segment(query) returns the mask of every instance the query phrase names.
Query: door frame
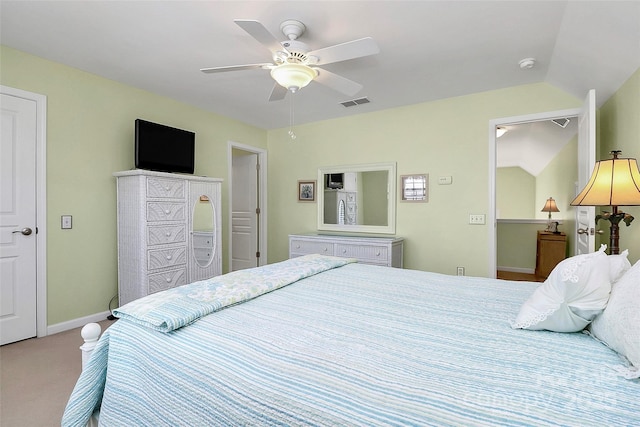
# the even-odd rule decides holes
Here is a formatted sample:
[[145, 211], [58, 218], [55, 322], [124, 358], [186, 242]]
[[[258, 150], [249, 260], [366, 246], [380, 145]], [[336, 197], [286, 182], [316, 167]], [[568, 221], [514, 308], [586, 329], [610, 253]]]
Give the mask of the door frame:
[[252, 153], [257, 154], [260, 167], [259, 172], [259, 182], [258, 194], [260, 214], [258, 224], [259, 232], [258, 232], [260, 259], [259, 257], [258, 266], [267, 265], [267, 165], [267, 151], [256, 147], [232, 141], [228, 141], [227, 159], [228, 169], [228, 214], [227, 218], [228, 230], [228, 249], [229, 271], [231, 271], [232, 254], [233, 246], [232, 228], [233, 184], [233, 168], [232, 163], [233, 149], [236, 149]]
[[572, 108], [574, 109], [559, 110], [525, 115], [491, 119], [488, 127], [489, 139], [489, 187], [488, 232], [488, 239], [489, 253], [488, 257], [489, 271], [488, 277], [495, 278], [497, 273], [497, 230], [496, 207], [496, 155], [497, 157], [496, 134], [495, 129], [499, 126], [507, 126], [539, 121], [550, 120], [556, 118], [579, 116], [582, 108]]
[[3, 85], [0, 85], [0, 93], [36, 102], [36, 181], [36, 257], [36, 331], [37, 337], [43, 337], [47, 335], [47, 274], [46, 257], [47, 244], [46, 240], [47, 230], [46, 173], [47, 99], [45, 95], [35, 93]]

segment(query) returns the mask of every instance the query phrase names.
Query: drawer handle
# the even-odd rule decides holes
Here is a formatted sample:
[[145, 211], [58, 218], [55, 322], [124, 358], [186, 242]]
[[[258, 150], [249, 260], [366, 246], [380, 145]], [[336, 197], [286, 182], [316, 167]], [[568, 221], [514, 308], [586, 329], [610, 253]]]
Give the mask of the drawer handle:
[[296, 245], [296, 249], [300, 249], [300, 245]]
[[323, 251], [326, 252], [328, 251], [328, 248], [324, 247], [326, 248], [323, 248]]
[[347, 253], [346, 249], [343, 249], [342, 253], [345, 254]]
[[166, 215], [169, 215], [170, 213], [170, 209], [169, 211], [168, 209], [164, 211]]
[[172, 258], [172, 256], [171, 255], [167, 255], [166, 258], [167, 260], [171, 260]]
[[166, 232], [165, 236], [166, 234], [166, 237], [170, 237], [171, 236], [171, 232]]
[[173, 280], [169, 277], [167, 277], [166, 280], [167, 283], [171, 283], [172, 281]]
[[380, 256], [381, 253], [378, 251], [376, 254], [376, 256]]
[[170, 187], [169, 186], [165, 186], [165, 191], [169, 191], [170, 189]]

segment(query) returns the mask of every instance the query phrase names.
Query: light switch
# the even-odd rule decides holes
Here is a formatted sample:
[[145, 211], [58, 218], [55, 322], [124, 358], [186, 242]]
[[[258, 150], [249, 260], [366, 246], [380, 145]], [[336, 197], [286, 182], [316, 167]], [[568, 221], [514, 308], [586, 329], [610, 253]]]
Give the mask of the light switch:
[[61, 218], [61, 228], [64, 229], [72, 229], [72, 216], [70, 215], [62, 215]]
[[452, 176], [440, 176], [438, 179], [438, 184], [441, 185], [448, 185], [452, 184]]

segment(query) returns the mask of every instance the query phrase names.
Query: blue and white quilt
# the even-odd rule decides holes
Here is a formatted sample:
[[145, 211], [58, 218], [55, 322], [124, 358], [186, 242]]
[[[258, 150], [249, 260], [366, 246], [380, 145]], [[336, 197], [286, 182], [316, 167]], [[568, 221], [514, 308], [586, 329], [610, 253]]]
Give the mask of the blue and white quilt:
[[[103, 334], [71, 397], [61, 425], [83, 426], [94, 409], [100, 408], [100, 425], [105, 426], [568, 426], [640, 426], [640, 381], [621, 379], [611, 367], [622, 363], [616, 353], [585, 334], [514, 330], [509, 322], [536, 287], [534, 283], [454, 276], [345, 262], [329, 257], [302, 257], [245, 272], [227, 280], [223, 275], [207, 285], [191, 285], [121, 309], [121, 318]], [[298, 272], [286, 280], [273, 280], [267, 285], [250, 285], [241, 275], [262, 275], [262, 280], [285, 275], [279, 268]], [[175, 300], [190, 298], [186, 307], [175, 307], [166, 297], [173, 292]], [[296, 279], [302, 263], [312, 262], [311, 273]], [[244, 283], [245, 291], [236, 291], [223, 283]], [[195, 312], [203, 313], [199, 320], [193, 318]]]

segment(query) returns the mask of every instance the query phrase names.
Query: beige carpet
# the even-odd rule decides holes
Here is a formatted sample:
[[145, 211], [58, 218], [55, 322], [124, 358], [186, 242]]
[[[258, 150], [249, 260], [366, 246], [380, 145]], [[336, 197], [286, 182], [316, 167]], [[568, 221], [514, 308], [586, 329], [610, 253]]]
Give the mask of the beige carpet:
[[[0, 347], [0, 427], [19, 427], [32, 426], [36, 427], [59, 426], [65, 406], [81, 370], [81, 353], [79, 348], [83, 343], [79, 328], [42, 338], [36, 338], [18, 342]], [[104, 331], [112, 322], [106, 320], [100, 323]]]

